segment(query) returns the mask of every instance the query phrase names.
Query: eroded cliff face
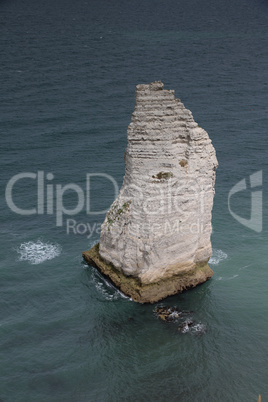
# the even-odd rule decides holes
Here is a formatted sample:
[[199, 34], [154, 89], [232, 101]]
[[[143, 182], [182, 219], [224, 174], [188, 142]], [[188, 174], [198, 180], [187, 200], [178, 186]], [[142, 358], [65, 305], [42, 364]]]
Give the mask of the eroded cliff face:
[[119, 195], [110, 208], [102, 225], [98, 252], [101, 259], [125, 276], [135, 278], [141, 286], [159, 283], [176, 277], [182, 281], [199, 267], [207, 266], [206, 274], [184, 287], [194, 286], [210, 277], [212, 272], [206, 264], [212, 253], [210, 240], [211, 230], [211, 214], [213, 203], [215, 176], [217, 161], [215, 151], [207, 132], [195, 122], [191, 112], [185, 108], [182, 102], [174, 97], [174, 91], [164, 90], [162, 82], [155, 82], [148, 85], [138, 85], [136, 89], [136, 105], [128, 131], [128, 143], [125, 155], [125, 176]]

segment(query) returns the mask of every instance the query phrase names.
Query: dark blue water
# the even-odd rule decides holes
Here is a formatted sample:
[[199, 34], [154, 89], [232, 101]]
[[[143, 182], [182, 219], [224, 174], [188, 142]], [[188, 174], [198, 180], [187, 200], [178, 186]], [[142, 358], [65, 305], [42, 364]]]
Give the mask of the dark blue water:
[[[0, 206], [1, 213], [0, 314], [0, 399], [5, 402], [26, 401], [257, 401], [260, 393], [263, 401], [268, 400], [267, 375], [267, 257], [267, 148], [267, 82], [268, 4], [263, 0], [176, 1], [172, 0], [122, 1], [14, 1], [0, 1], [0, 50], [1, 145]], [[178, 324], [160, 322], [153, 314], [154, 305], [139, 305], [124, 297], [81, 260], [81, 253], [99, 240], [99, 228], [105, 214], [87, 214], [85, 207], [71, 216], [63, 215], [62, 226], [57, 226], [56, 187], [74, 183], [86, 194], [86, 174], [98, 173], [111, 175], [120, 186], [123, 178], [127, 128], [135, 105], [134, 93], [136, 84], [161, 80], [192, 110], [195, 120], [208, 131], [216, 149], [219, 162], [214, 203], [211, 266], [215, 273], [209, 282], [193, 290], [167, 299], [165, 304], [192, 311], [197, 328], [183, 334], [178, 331]], [[50, 184], [54, 202], [52, 213], [48, 215], [46, 198], [44, 214], [21, 215], [12, 211], [4, 196], [7, 185], [14, 175], [27, 172], [34, 175], [43, 171], [45, 197]], [[258, 188], [263, 194], [262, 229], [255, 231], [237, 221], [228, 210], [228, 194], [234, 185], [245, 178], [249, 187], [249, 176], [262, 170], [263, 182]], [[114, 198], [113, 185], [104, 178], [97, 176], [91, 179], [90, 204], [91, 212], [108, 208]], [[14, 203], [25, 210], [37, 208], [37, 178], [24, 178], [15, 183], [12, 195]], [[250, 218], [251, 193], [250, 189], [233, 195], [231, 206], [233, 212], [246, 219]], [[64, 194], [64, 208], [74, 209], [78, 196], [71, 190]], [[73, 227], [68, 229], [68, 219], [72, 219]], [[90, 230], [82, 234], [87, 224]]]

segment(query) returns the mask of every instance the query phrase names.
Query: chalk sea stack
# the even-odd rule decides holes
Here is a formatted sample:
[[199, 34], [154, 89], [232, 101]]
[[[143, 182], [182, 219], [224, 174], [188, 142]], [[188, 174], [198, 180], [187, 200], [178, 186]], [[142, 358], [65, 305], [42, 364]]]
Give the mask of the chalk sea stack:
[[136, 105], [128, 131], [128, 143], [125, 155], [125, 176], [119, 195], [110, 208], [101, 227], [100, 242], [90, 250], [83, 253], [84, 259], [106, 276], [124, 293], [139, 303], [155, 302], [188, 288], [193, 287], [208, 280], [214, 273], [207, 264], [212, 252], [210, 237], [211, 233], [211, 215], [213, 204], [215, 177], [215, 170], [218, 165], [215, 150], [207, 133], [194, 121], [191, 111], [187, 110], [179, 99], [175, 99], [173, 90], [164, 90], [162, 81], [158, 81], [147, 85], [136, 85]]

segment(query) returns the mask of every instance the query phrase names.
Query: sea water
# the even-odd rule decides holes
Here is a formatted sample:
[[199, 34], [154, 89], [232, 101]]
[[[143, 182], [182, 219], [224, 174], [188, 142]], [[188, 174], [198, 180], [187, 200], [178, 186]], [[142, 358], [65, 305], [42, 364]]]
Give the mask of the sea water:
[[[268, 400], [267, 375], [267, 185], [267, 3], [263, 0], [203, 2], [170, 0], [124, 1], [91, 0], [71, 2], [33, 1], [21, 2], [15, 0], [0, 2], [1, 59], [0, 70], [1, 106], [1, 162], [0, 333], [0, 400], [5, 402], [58, 401], [257, 401], [260, 393], [263, 401]], [[212, 254], [210, 264], [215, 276], [207, 283], [153, 305], [139, 305], [119, 292], [94, 269], [83, 262], [81, 252], [97, 244], [104, 213], [88, 214], [84, 208], [72, 215], [63, 214], [61, 226], [57, 220], [56, 191], [73, 182], [86, 194], [88, 174], [103, 174], [90, 177], [90, 212], [106, 210], [114, 200], [114, 186], [103, 175], [112, 176], [120, 188], [123, 178], [127, 128], [133, 111], [135, 85], [162, 79], [166, 89], [175, 89], [175, 93], [193, 113], [194, 118], [209, 134], [216, 149], [219, 162], [213, 213]], [[249, 175], [262, 171], [262, 182], [257, 189], [263, 195], [262, 226], [254, 230], [235, 219], [230, 212], [250, 221], [252, 192]], [[176, 306], [181, 311], [189, 311], [194, 324], [178, 331], [179, 323], [161, 322], [154, 313], [156, 305]], [[12, 199], [17, 208], [36, 211], [28, 216], [14, 212], [4, 193], [13, 176], [26, 172], [31, 175], [14, 182]], [[50, 190], [55, 203], [48, 208], [47, 200], [37, 195], [37, 172], [44, 174], [44, 197]], [[66, 210], [74, 209], [78, 195], [72, 190], [65, 192], [63, 202]], [[237, 183], [245, 178], [247, 189], [233, 195], [228, 209], [228, 194]]]

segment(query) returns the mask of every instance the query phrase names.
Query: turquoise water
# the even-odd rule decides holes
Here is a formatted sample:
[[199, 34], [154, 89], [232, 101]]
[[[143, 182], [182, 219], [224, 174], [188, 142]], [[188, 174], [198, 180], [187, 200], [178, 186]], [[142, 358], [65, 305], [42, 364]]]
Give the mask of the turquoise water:
[[[0, 400], [6, 402], [27, 401], [257, 401], [260, 393], [263, 401], [268, 400], [267, 375], [267, 256], [267, 75], [267, 4], [263, 1], [202, 2], [124, 1], [35, 2], [22, 3], [15, 0], [0, 3], [1, 59], [0, 71], [1, 105], [1, 171], [0, 324]], [[133, 111], [135, 85], [160, 79], [193, 111], [194, 119], [208, 131], [216, 149], [219, 162], [213, 216], [213, 254], [210, 264], [214, 272], [213, 278], [202, 286], [165, 300], [163, 304], [189, 311], [196, 325], [184, 334], [178, 331], [179, 323], [163, 323], [152, 313], [156, 305], [139, 305], [125, 297], [82, 261], [81, 253], [97, 242], [104, 214], [87, 214], [85, 208], [72, 216], [63, 215], [63, 226], [56, 226], [56, 207], [49, 213], [24, 216], [14, 213], [6, 203], [5, 188], [14, 175], [24, 172], [45, 173], [45, 192], [51, 184], [56, 203], [56, 185], [76, 184], [86, 193], [86, 174], [103, 173], [111, 175], [120, 186], [123, 179], [127, 128]], [[238, 182], [261, 170], [263, 174], [263, 229], [256, 233], [235, 220], [228, 210], [228, 192]], [[37, 208], [37, 180], [28, 178], [17, 182], [13, 192], [14, 203], [24, 209]], [[113, 200], [113, 185], [96, 176], [91, 183], [91, 212], [107, 208]], [[247, 190], [232, 196], [231, 210], [244, 218], [250, 218], [251, 191]], [[71, 209], [77, 204], [77, 196], [71, 191], [64, 195], [64, 206]], [[77, 224], [90, 224], [91, 233], [77, 234]], [[67, 219], [76, 220], [75, 230], [67, 228]], [[47, 180], [49, 172], [55, 176]]]

